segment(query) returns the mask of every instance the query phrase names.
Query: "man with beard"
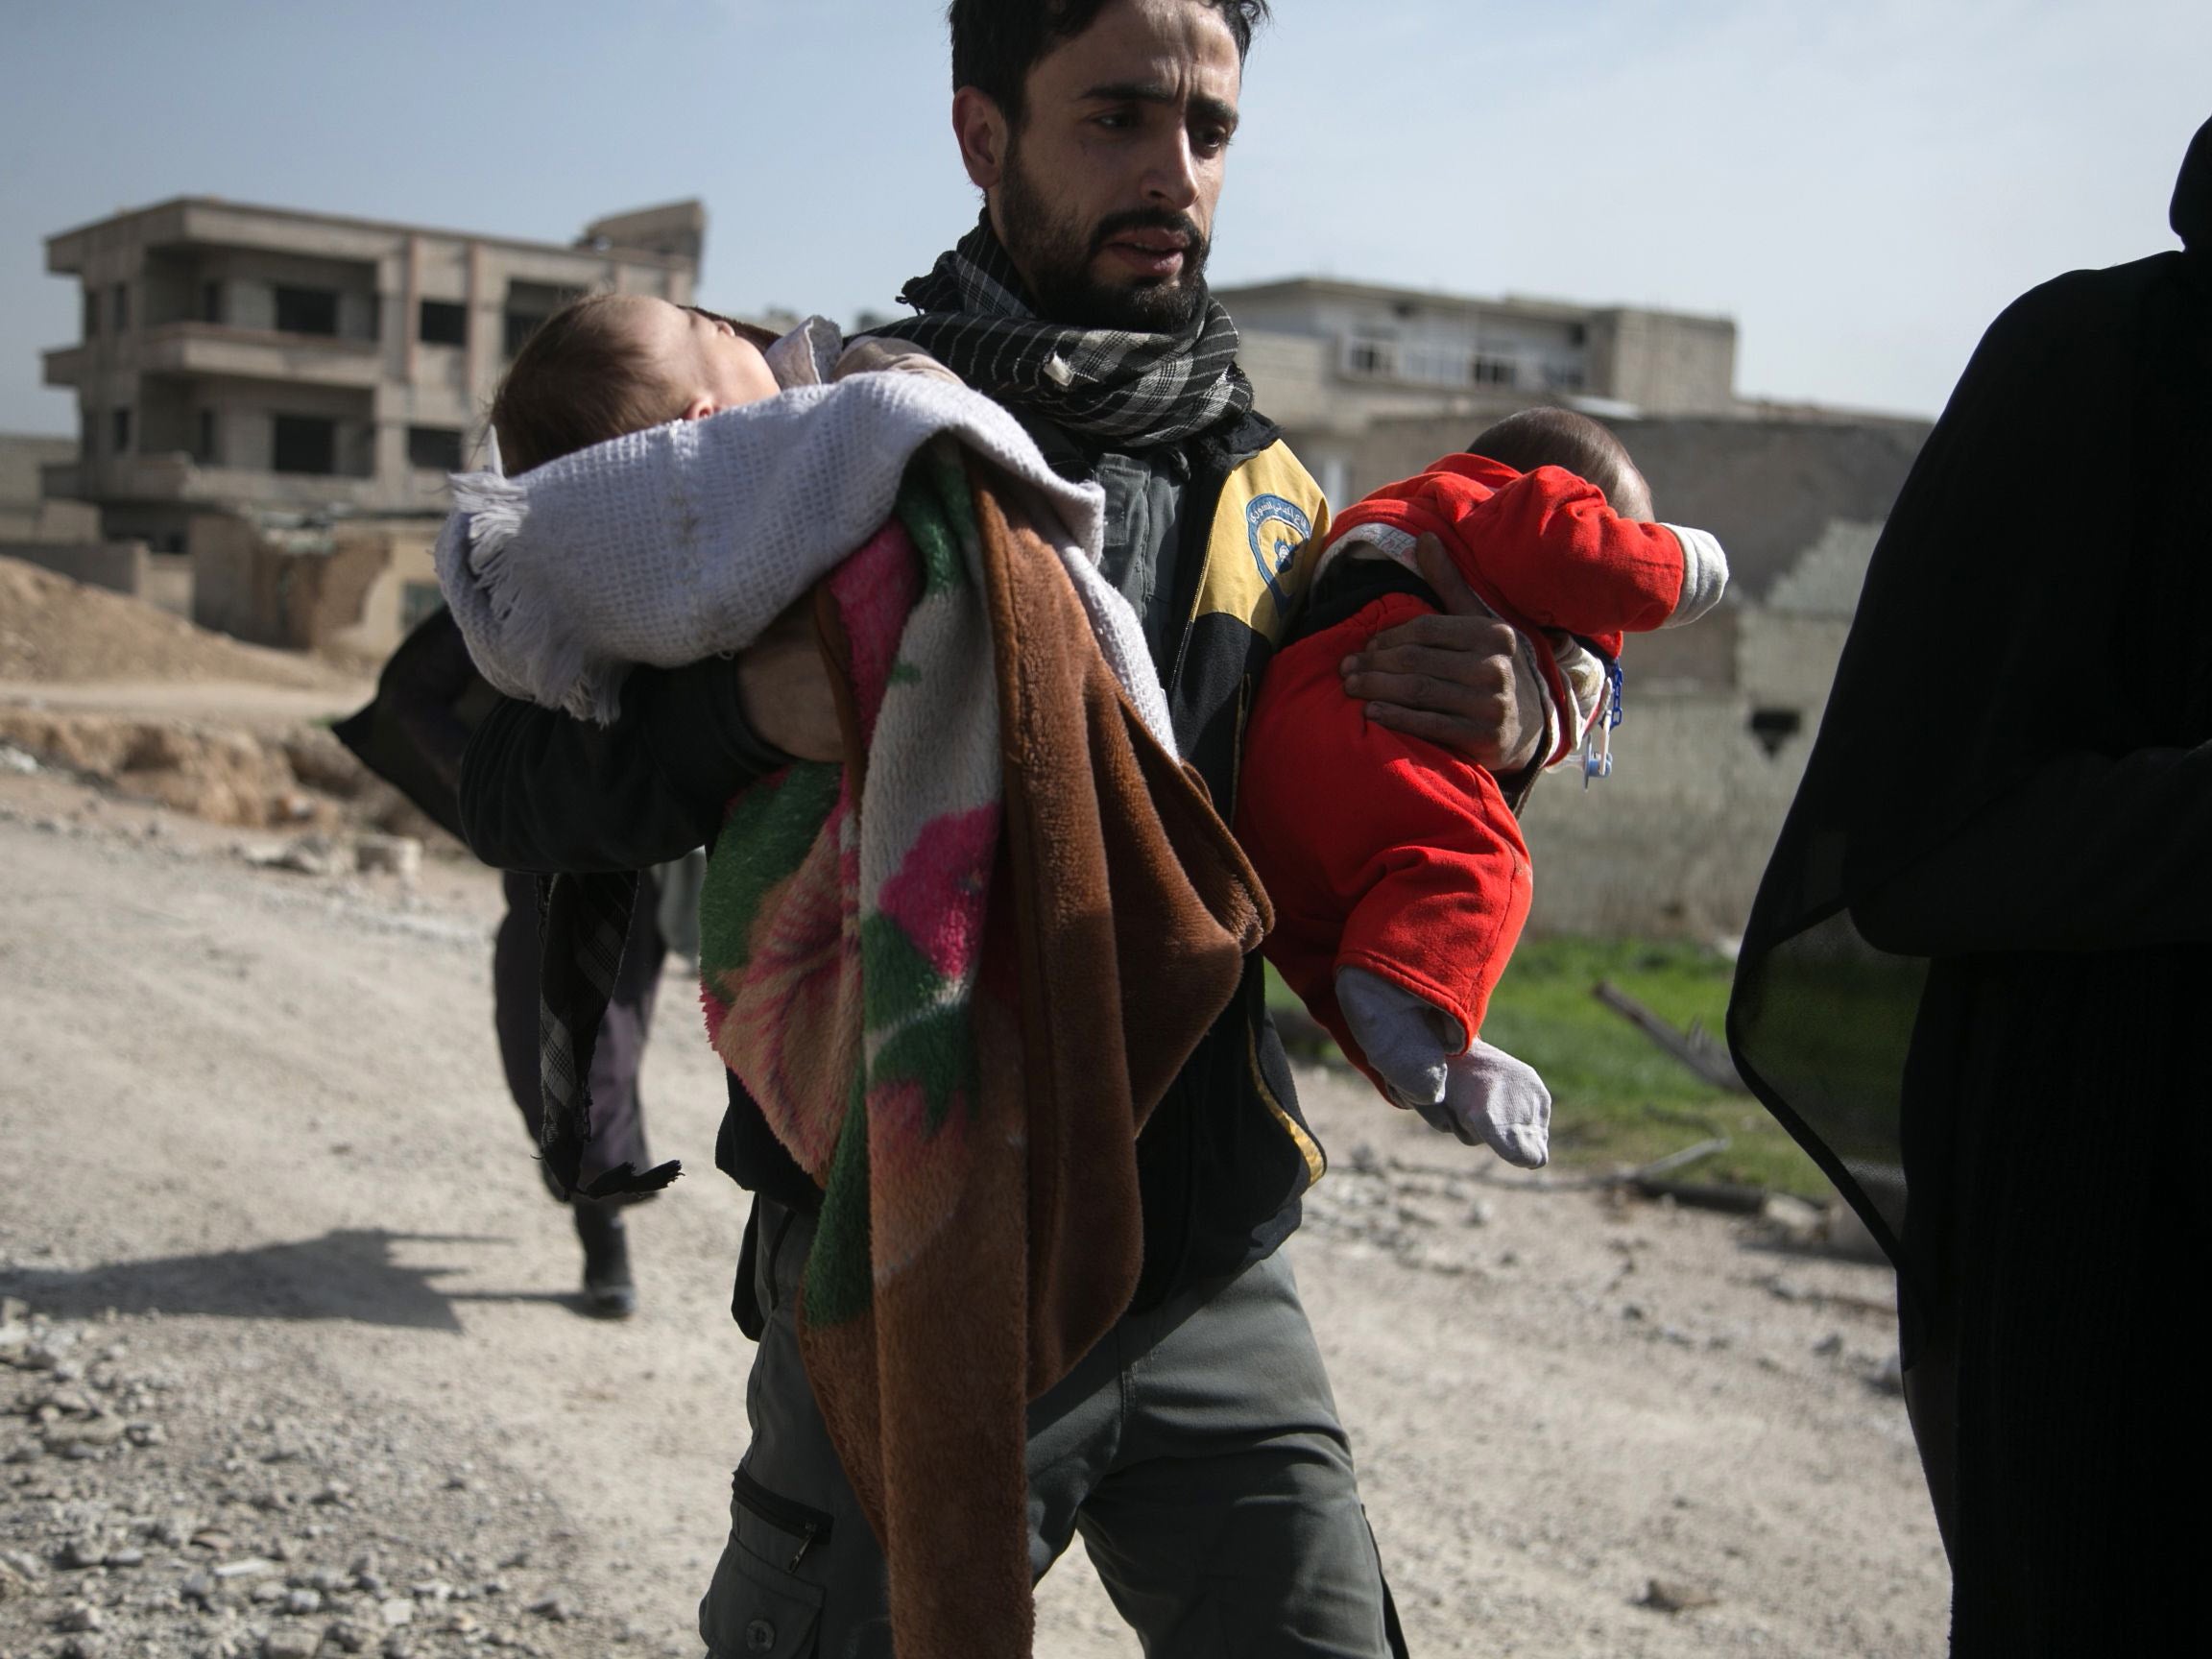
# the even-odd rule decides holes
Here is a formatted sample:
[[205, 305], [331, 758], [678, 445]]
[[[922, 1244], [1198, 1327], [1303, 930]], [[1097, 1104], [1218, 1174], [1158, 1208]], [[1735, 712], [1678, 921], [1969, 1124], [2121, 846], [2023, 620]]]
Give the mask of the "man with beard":
[[[986, 205], [977, 226], [902, 294], [918, 314], [878, 330], [919, 344], [1019, 418], [1058, 470], [1100, 484], [1108, 501], [1103, 567], [1142, 619], [1166, 685], [1179, 746], [1231, 813], [1240, 726], [1254, 685], [1299, 602], [1328, 507], [1236, 369], [1237, 330], [1203, 280], [1246, 50], [1264, 0], [953, 0], [954, 135]], [[1031, 1565], [1042, 1575], [1076, 1533], [1150, 1654], [1377, 1655], [1400, 1647], [1326, 1377], [1289, 1269], [1277, 1253], [1323, 1160], [1302, 1121], [1255, 955], [1235, 1001], [1185, 1067], [1138, 1142], [1145, 1261], [1129, 1313], [1067, 1377], [1031, 1405], [1028, 1448]], [[808, 627], [801, 620], [730, 662], [630, 676], [618, 723], [596, 729], [526, 705], [505, 705], [480, 730], [464, 769], [464, 820], [477, 852], [509, 868], [588, 871], [644, 867], [712, 838], [731, 795], [785, 759], [842, 756], [833, 702]], [[832, 1450], [799, 1358], [794, 1302], [822, 1198], [733, 1080], [716, 1162], [757, 1196], [737, 1282], [736, 1317], [759, 1345], [747, 1392], [753, 1440], [735, 1478], [732, 1534], [700, 1616], [712, 1655], [890, 1652], [884, 1559]], [[1511, 632], [1483, 613], [1432, 541], [1420, 560], [1445, 609], [1373, 641], [1345, 677], [1376, 721], [1451, 744], [1505, 775], [1526, 762], [1541, 723], [1515, 685]]]

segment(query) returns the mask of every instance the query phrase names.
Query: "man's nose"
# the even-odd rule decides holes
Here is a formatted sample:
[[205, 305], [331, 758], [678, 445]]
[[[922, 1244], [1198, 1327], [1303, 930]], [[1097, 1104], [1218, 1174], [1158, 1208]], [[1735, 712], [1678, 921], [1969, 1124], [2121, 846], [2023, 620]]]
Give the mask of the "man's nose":
[[1198, 163], [1187, 133], [1179, 127], [1166, 133], [1148, 157], [1142, 185], [1147, 204], [1178, 211], [1188, 210], [1198, 199]]

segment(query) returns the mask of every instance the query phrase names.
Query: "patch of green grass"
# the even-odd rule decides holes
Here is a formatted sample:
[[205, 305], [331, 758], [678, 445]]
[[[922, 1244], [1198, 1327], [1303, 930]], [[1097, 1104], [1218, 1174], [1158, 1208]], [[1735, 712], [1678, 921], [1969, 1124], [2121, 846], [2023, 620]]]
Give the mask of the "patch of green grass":
[[[1642, 1165], [1713, 1136], [1728, 1135], [1730, 1148], [1678, 1171], [1684, 1180], [1743, 1183], [1825, 1200], [1833, 1191], [1825, 1177], [1755, 1099], [1716, 1090], [1592, 996], [1592, 987], [1604, 978], [1680, 1028], [1697, 1024], [1720, 1041], [1733, 964], [1712, 950], [1683, 942], [1524, 938], [1491, 1003], [1482, 1037], [1538, 1069], [1553, 1094], [1552, 1155], [1554, 1166], [1567, 1170]], [[1269, 973], [1270, 1002], [1296, 1007], [1296, 998]]]

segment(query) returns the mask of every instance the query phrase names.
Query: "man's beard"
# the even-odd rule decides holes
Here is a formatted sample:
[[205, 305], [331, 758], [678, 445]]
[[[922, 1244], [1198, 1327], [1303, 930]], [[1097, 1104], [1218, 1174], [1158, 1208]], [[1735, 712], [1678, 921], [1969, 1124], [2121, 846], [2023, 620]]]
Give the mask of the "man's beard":
[[[1163, 209], [1135, 209], [1114, 214], [1089, 228], [1056, 213], [1022, 167], [1018, 149], [1010, 147], [999, 185], [998, 215], [1007, 251], [1025, 278], [1042, 319], [1077, 326], [1175, 334], [1190, 325], [1207, 298], [1204, 271], [1210, 244], [1190, 217]], [[1138, 279], [1122, 286], [1094, 276], [1092, 263], [1111, 239], [1135, 228], [1165, 228], [1186, 239], [1181, 269], [1172, 279]]]

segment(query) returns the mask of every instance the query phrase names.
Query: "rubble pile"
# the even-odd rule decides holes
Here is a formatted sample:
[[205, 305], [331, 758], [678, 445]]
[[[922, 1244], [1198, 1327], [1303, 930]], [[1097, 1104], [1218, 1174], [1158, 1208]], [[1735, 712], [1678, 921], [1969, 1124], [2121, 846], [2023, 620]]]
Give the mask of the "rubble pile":
[[399, 1659], [507, 1653], [548, 1659], [660, 1651], [630, 1629], [581, 1605], [567, 1589], [586, 1547], [550, 1501], [508, 1473], [442, 1457], [438, 1431], [385, 1411], [321, 1415], [310, 1425], [284, 1419], [281, 1397], [250, 1370], [187, 1386], [162, 1351], [184, 1334], [155, 1314], [54, 1321], [11, 1297], [0, 1303], [0, 1651], [23, 1659], [315, 1659], [355, 1654]]

